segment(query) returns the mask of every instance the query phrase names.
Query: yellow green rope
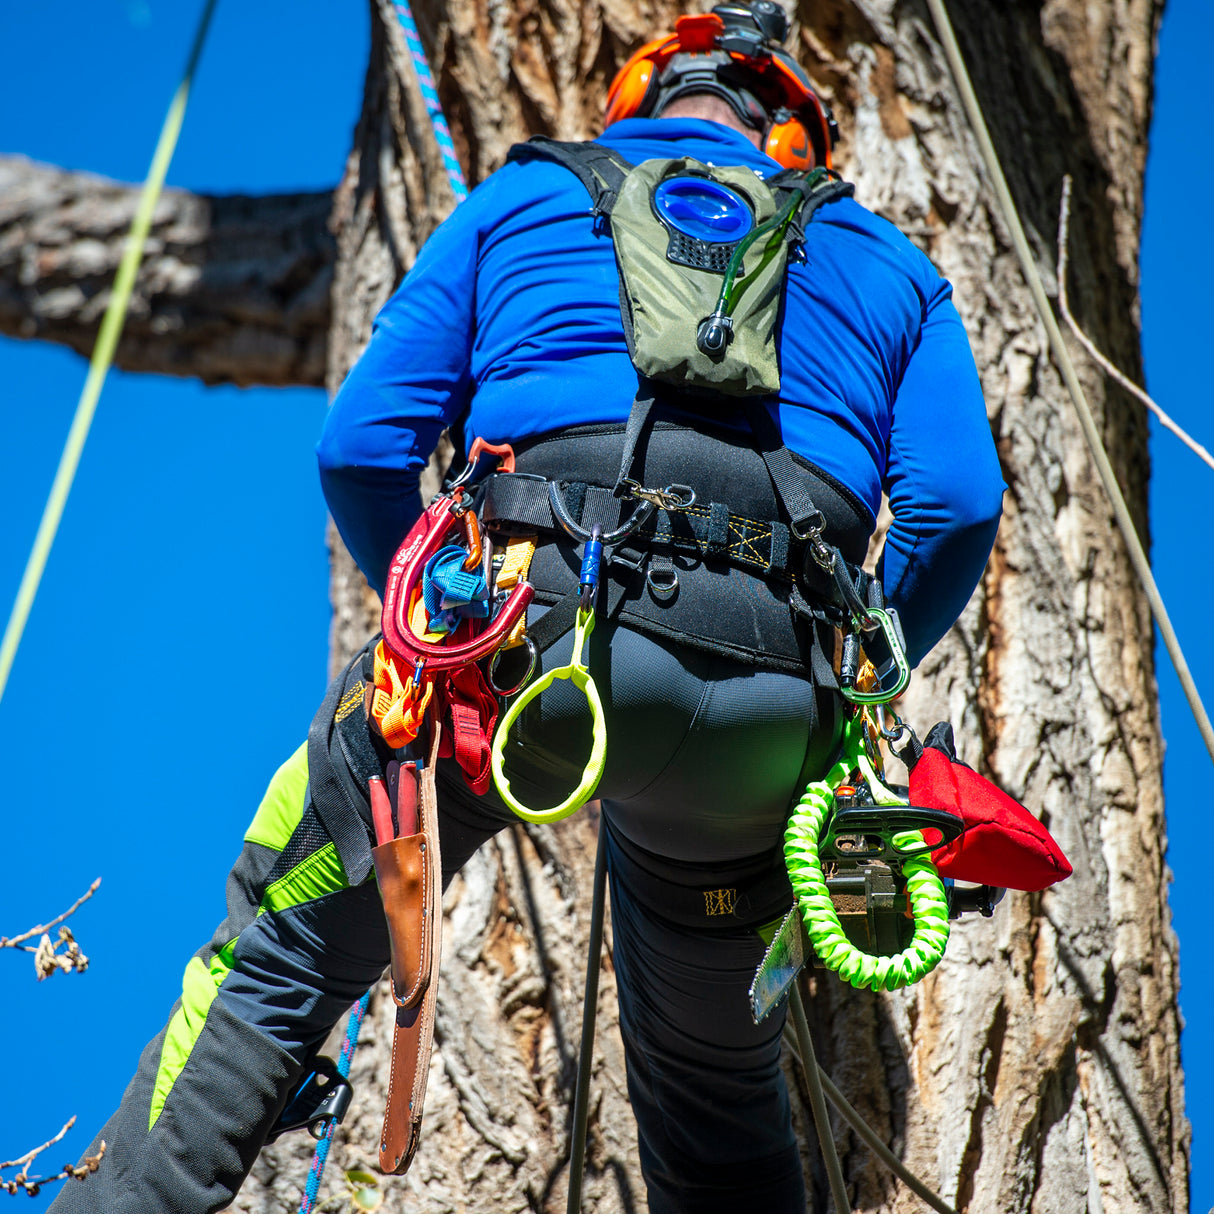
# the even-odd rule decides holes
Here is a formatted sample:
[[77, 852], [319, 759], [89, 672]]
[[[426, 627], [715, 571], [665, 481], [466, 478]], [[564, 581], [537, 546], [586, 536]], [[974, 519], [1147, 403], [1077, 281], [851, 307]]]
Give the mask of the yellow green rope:
[[[810, 783], [793, 813], [785, 833], [785, 862], [812, 946], [825, 965], [854, 987], [890, 991], [916, 982], [933, 970], [942, 958], [949, 936], [948, 902], [944, 887], [929, 857], [909, 859], [902, 864], [914, 920], [914, 933], [908, 947], [896, 956], [873, 956], [857, 948], [845, 935], [828, 892], [818, 852], [818, 838], [833, 806], [834, 789], [859, 767], [879, 803], [901, 803], [877, 778], [863, 749], [861, 719], [847, 724], [842, 756], [823, 780]], [[900, 832], [893, 840], [895, 847], [923, 846], [921, 831]]]
[[[571, 815], [592, 798], [605, 769], [607, 734], [602, 702], [583, 655], [595, 625], [595, 611], [579, 609], [574, 634], [572, 657], [570, 664], [552, 669], [528, 687], [516, 698], [499, 724], [492, 743], [491, 760], [493, 779], [499, 795], [511, 810], [522, 819], [537, 824], [553, 823]], [[558, 805], [548, 810], [533, 810], [513, 796], [505, 770], [505, 749], [510, 729], [526, 707], [557, 680], [569, 680], [586, 696], [592, 717], [592, 749], [578, 787]]]
[[188, 62], [165, 119], [115, 278], [111, 297], [99, 329], [86, 380], [35, 539], [0, 646], [0, 698], [4, 692], [15, 656], [69, 495], [102, 388], [114, 356], [152, 220], [181, 129], [190, 87], [217, 0], [207, 0], [198, 24]]

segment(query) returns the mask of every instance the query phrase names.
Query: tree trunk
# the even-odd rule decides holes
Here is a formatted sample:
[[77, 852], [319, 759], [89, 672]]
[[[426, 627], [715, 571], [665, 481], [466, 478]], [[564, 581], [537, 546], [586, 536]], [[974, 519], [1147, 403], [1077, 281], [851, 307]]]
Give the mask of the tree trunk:
[[[974, 1214], [1187, 1211], [1189, 1148], [1179, 1065], [1176, 944], [1167, 920], [1159, 737], [1149, 617], [985, 180], [925, 7], [917, 0], [817, 0], [800, 6], [793, 42], [841, 121], [840, 166], [864, 203], [907, 231], [951, 280], [977, 356], [1009, 490], [998, 544], [984, 580], [960, 622], [921, 666], [902, 712], [922, 731], [938, 718], [954, 721], [963, 756], [1040, 813], [1073, 861], [1076, 875], [1046, 895], [1009, 894], [992, 919], [961, 922], [939, 970], [908, 992], [856, 993], [820, 971], [812, 978], [810, 1008], [821, 1062], [852, 1102], [915, 1172], [957, 1206]], [[557, 829], [513, 828], [482, 850], [447, 894], [443, 977], [425, 1137], [409, 1177], [384, 1181], [384, 1211], [561, 1210], [596, 819], [590, 810]], [[1009, 180], [1044, 268], [1052, 267], [1061, 175], [1076, 177], [1072, 299], [1081, 323], [1132, 374], [1138, 373], [1137, 251], [1158, 0], [953, 1], [950, 7]], [[474, 181], [501, 165], [509, 144], [534, 132], [581, 139], [597, 132], [605, 86], [626, 51], [669, 26], [677, 10], [665, 0], [523, 0], [516, 4], [422, 0], [415, 11], [459, 152]], [[452, 201], [391, 2], [372, 0], [372, 49], [363, 118], [333, 213], [339, 247], [327, 378], [335, 387], [367, 339], [371, 319]], [[586, 1210], [631, 1211], [645, 1208], [624, 1088], [608, 947], [592, 1093]], [[342, 1168], [373, 1161], [385, 1088], [390, 1002], [379, 994], [355, 1061], [358, 1101], [339, 1137], [324, 1194], [342, 1193]], [[1146, 422], [1076, 354], [1114, 463], [1145, 533]], [[856, 1209], [893, 1212], [922, 1209], [840, 1122], [835, 1131]], [[235, 1210], [289, 1211], [297, 1201], [308, 1151], [298, 1140], [264, 1153]], [[335, 662], [376, 629], [375, 598], [334, 545]], [[811, 1132], [803, 1134], [814, 1211], [831, 1209]]]

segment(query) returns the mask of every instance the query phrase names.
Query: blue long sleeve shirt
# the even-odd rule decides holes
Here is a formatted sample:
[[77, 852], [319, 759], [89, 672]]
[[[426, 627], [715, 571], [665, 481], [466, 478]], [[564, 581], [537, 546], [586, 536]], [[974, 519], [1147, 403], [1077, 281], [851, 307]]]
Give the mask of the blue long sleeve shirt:
[[[318, 449], [323, 489], [339, 532], [370, 583], [381, 593], [392, 554], [421, 510], [417, 482], [444, 429], [460, 421], [465, 441], [509, 442], [576, 425], [625, 421], [638, 385], [623, 336], [613, 242], [591, 222], [589, 194], [570, 172], [552, 163], [509, 163], [478, 187], [424, 245], [412, 270], [376, 319], [371, 340], [330, 409]], [[804, 259], [790, 265], [779, 344], [782, 382], [777, 416], [785, 444], [848, 486], [876, 517], [884, 487], [894, 516], [882, 560], [887, 598], [901, 613], [912, 662], [916, 663], [955, 621], [981, 575], [997, 529], [1003, 486], [972, 354], [948, 284], [905, 236], [849, 198], [822, 205], [805, 234]], [[767, 177], [781, 169], [736, 131], [702, 119], [618, 121], [598, 140], [631, 162], [688, 155], [708, 163], [745, 166]]]

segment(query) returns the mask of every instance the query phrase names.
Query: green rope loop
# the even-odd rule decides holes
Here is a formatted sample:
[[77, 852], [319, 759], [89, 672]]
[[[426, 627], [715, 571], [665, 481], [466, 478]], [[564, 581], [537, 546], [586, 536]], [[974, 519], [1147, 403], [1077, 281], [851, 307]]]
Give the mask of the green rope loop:
[[[823, 780], [809, 783], [785, 830], [785, 862], [811, 943], [824, 965], [854, 987], [878, 990], [895, 990], [920, 980], [942, 960], [949, 935], [948, 901], [944, 886], [928, 856], [903, 862], [915, 929], [908, 947], [896, 956], [873, 956], [857, 948], [845, 935], [828, 892], [818, 852], [818, 839], [833, 805], [834, 790], [857, 766], [869, 783], [875, 800], [886, 805], [902, 803], [876, 776], [863, 748], [862, 725], [850, 721], [845, 728], [843, 755]], [[921, 831], [908, 831], [894, 836], [894, 846], [912, 848], [924, 844]]]
[[[594, 629], [595, 617], [593, 610], [579, 609], [574, 634], [572, 659], [570, 664], [550, 670], [517, 697], [499, 724], [491, 747], [491, 763], [494, 783], [502, 799], [517, 816], [532, 823], [550, 824], [569, 816], [592, 798], [605, 768], [607, 735], [603, 708], [595, 683], [585, 664], [583, 652]], [[548, 810], [533, 810], [521, 803], [512, 793], [504, 768], [504, 752], [510, 729], [524, 709], [558, 679], [571, 681], [587, 697], [592, 719], [592, 750], [578, 787], [560, 804]]]

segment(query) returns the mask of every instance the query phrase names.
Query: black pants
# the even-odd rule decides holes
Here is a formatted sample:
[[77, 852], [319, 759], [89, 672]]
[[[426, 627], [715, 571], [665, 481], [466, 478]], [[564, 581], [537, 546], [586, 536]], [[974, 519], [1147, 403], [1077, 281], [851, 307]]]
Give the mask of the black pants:
[[[608, 830], [615, 959], [630, 1095], [638, 1124], [642, 1165], [653, 1214], [754, 1210], [801, 1214], [806, 1201], [779, 1060], [782, 1018], [752, 1024], [746, 993], [763, 949], [754, 929], [788, 902], [776, 851], [788, 810], [807, 780], [823, 770], [834, 740], [833, 716], [807, 679], [742, 666], [604, 624], [592, 639], [591, 663], [607, 714], [609, 760], [599, 791]], [[85, 1183], [66, 1186], [51, 1209], [112, 1214], [205, 1214], [231, 1202], [300, 1070], [346, 1008], [380, 977], [389, 957], [376, 883], [351, 887], [309, 800], [302, 750], [276, 774], [228, 882], [228, 917], [187, 968], [183, 994], [163, 1032], [147, 1047], [121, 1106], [98, 1136], [109, 1144], [102, 1168]], [[551, 805], [576, 785], [589, 743], [584, 699], [570, 685], [559, 682], [519, 724], [527, 745], [511, 766], [512, 789], [526, 804]], [[450, 761], [440, 774], [440, 829], [446, 879], [512, 817], [494, 793], [474, 798]], [[568, 661], [568, 636], [544, 655], [549, 666]]]

